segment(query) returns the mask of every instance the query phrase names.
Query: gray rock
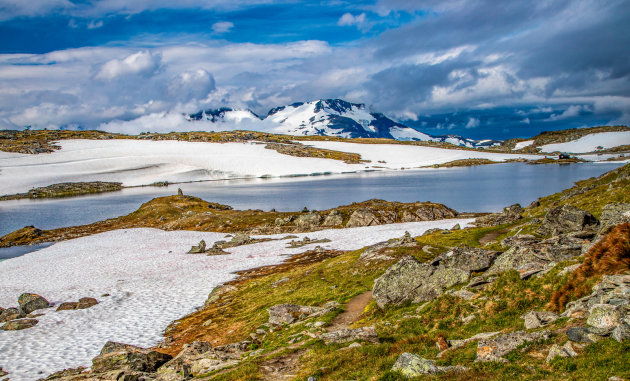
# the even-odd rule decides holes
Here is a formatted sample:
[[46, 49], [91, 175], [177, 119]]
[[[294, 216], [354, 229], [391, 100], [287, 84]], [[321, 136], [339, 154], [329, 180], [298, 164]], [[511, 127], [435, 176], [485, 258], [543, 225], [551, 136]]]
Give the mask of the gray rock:
[[564, 275], [572, 273], [578, 269], [581, 265], [581, 263], [579, 263], [577, 264], [571, 265], [564, 268], [558, 273], [558, 276], [564, 276]]
[[610, 332], [616, 328], [621, 322], [623, 307], [609, 304], [594, 304], [589, 310], [589, 315], [585, 323], [590, 326], [606, 332]]
[[38, 324], [38, 320], [34, 319], [19, 319], [13, 320], [7, 322], [0, 327], [0, 330], [8, 331], [12, 331], [21, 330], [33, 327]]
[[3, 311], [0, 315], [0, 323], [1, 323], [25, 317], [25, 315], [22, 311], [17, 308], [10, 307]]
[[101, 372], [125, 370], [147, 372], [154, 372], [163, 364], [170, 360], [172, 356], [152, 350], [131, 345], [113, 342], [110, 341], [105, 344], [98, 356], [93, 359], [91, 368], [93, 372]]
[[448, 366], [444, 367], [435, 365], [435, 361], [426, 359], [411, 353], [402, 353], [399, 357], [391, 369], [393, 371], [401, 373], [405, 378], [412, 378], [424, 375], [431, 375], [449, 372], [464, 372], [468, 370], [468, 368], [461, 366]]
[[552, 345], [550, 349], [547, 357], [545, 362], [549, 363], [557, 357], [567, 358], [570, 357], [574, 357], [578, 355], [574, 350], [569, 341], [562, 347], [557, 344]]
[[554, 208], [549, 211], [543, 220], [542, 224], [537, 231], [539, 234], [546, 235], [555, 235], [563, 233], [588, 230], [594, 230], [597, 228], [598, 222], [594, 216], [588, 212], [570, 205], [564, 205], [559, 207]]
[[276, 305], [268, 309], [269, 317], [268, 324], [280, 325], [287, 324], [291, 324], [298, 321], [303, 320], [314, 315], [319, 316], [327, 309], [320, 307], [305, 306], [290, 304], [282, 304], [280, 305]]
[[363, 328], [351, 329], [343, 329], [335, 331], [322, 334], [320, 338], [324, 341], [325, 344], [338, 343], [345, 343], [353, 341], [365, 341], [373, 343], [378, 343], [379, 341], [378, 336], [374, 328], [375, 327], [361, 327]]
[[50, 303], [45, 299], [39, 295], [30, 293], [24, 293], [18, 297], [18, 303], [20, 308], [25, 314], [29, 314], [34, 311], [39, 309], [50, 308]]
[[235, 286], [231, 285], [219, 285], [212, 290], [203, 306], [207, 306], [215, 302], [221, 298], [224, 295], [237, 289]]
[[[191, 377], [196, 377], [231, 366], [236, 365], [239, 361], [243, 352], [238, 345], [232, 345], [216, 347], [213, 348], [209, 342], [194, 342], [183, 346], [182, 350], [176, 357], [169, 361], [159, 368], [158, 373], [161, 377], [169, 376], [176, 377], [182, 373], [186, 373]], [[181, 378], [174, 378], [178, 380]]]
[[419, 302], [432, 300], [443, 294], [446, 289], [457, 284], [468, 282], [473, 271], [480, 271], [489, 267], [498, 253], [493, 251], [464, 247], [458, 247], [447, 253], [439, 256], [431, 264], [421, 263], [411, 256], [404, 257], [399, 262], [388, 268], [382, 276], [375, 280], [373, 291], [373, 296], [378, 306], [382, 308], [389, 304], [399, 304], [406, 301]]
[[318, 213], [313, 212], [305, 214], [298, 216], [295, 220], [295, 224], [298, 228], [305, 229], [310, 229], [319, 226], [321, 221], [321, 217]]
[[566, 335], [568, 339], [574, 342], [581, 343], [590, 343], [593, 341], [589, 337], [589, 331], [587, 327], [572, 327], [566, 331]]
[[353, 227], [372, 226], [380, 224], [380, 222], [372, 210], [367, 208], [362, 208], [353, 212], [345, 226], [348, 227]]
[[453, 295], [461, 298], [465, 300], [470, 300], [475, 297], [476, 294], [467, 290], [463, 289], [461, 289], [451, 293]]
[[322, 222], [322, 226], [328, 226], [326, 227], [342, 225], [341, 224], [343, 223], [343, 218], [340, 212], [336, 210], [333, 210], [326, 216], [323, 223]]
[[593, 287], [593, 292], [589, 295], [575, 301], [568, 303], [565, 311], [560, 315], [567, 317], [581, 317], [587, 315], [592, 307], [597, 304], [612, 304], [617, 305], [630, 303], [630, 275], [626, 274], [619, 274], [615, 275], [604, 275], [601, 282]]
[[503, 357], [523, 344], [530, 342], [535, 342], [548, 339], [552, 335], [550, 331], [543, 330], [529, 333], [522, 331], [515, 332], [499, 336], [493, 339], [479, 341], [477, 348], [477, 361], [505, 361]]
[[492, 226], [505, 224], [512, 223], [522, 218], [521, 214], [525, 210], [518, 204], [514, 204], [514, 205], [504, 208], [501, 213], [495, 213], [487, 215], [480, 217], [475, 220], [475, 226]]
[[417, 241], [411, 236], [409, 232], [405, 232], [405, 234], [400, 238], [378, 243], [368, 247], [365, 249], [359, 258], [359, 260], [364, 261], [375, 261], [388, 260], [393, 258], [388, 256], [386, 252], [388, 248], [405, 247], [413, 247], [417, 245]]
[[204, 240], [201, 240], [198, 245], [192, 246], [191, 249], [187, 252], [190, 254], [197, 254], [204, 253], [206, 250], [206, 244]]
[[525, 329], [534, 329], [542, 327], [551, 323], [558, 319], [559, 317], [558, 315], [552, 312], [548, 311], [531, 311], [521, 317], [524, 321]]
[[630, 339], [630, 324], [624, 322], [615, 327], [612, 333], [612, 337], [619, 342], [621, 342], [626, 341]]
[[626, 222], [630, 222], [630, 203], [619, 203], [615, 204], [608, 204], [603, 207], [602, 212], [600, 218], [600, 226], [599, 235], [603, 235], [609, 232], [615, 226], [622, 223]]

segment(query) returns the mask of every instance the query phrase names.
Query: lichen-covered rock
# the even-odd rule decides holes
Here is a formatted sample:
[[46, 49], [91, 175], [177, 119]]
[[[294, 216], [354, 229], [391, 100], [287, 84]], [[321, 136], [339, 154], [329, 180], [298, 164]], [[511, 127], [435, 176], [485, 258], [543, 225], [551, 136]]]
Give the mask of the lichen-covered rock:
[[77, 309], [86, 309], [94, 306], [100, 303], [95, 298], [89, 297], [82, 297], [84, 298], [80, 298], [77, 307]]
[[315, 314], [318, 316], [326, 309], [322, 307], [305, 306], [290, 304], [282, 304], [280, 305], [276, 305], [268, 309], [269, 317], [268, 324], [280, 325], [287, 324], [291, 324], [300, 320], [303, 320]]
[[429, 264], [425, 264], [418, 262], [413, 256], [406, 256], [396, 263], [387, 269], [383, 275], [375, 280], [373, 290], [373, 297], [380, 308], [384, 308], [387, 304], [399, 304], [409, 300], [414, 300], [417, 296], [417, 290], [422, 284], [423, 280], [429, 277], [434, 272], [434, 267]]
[[609, 304], [596, 304], [590, 308], [588, 317], [586, 321], [587, 325], [599, 329], [603, 331], [610, 332], [621, 323], [622, 313], [623, 307]]
[[221, 298], [224, 295], [237, 289], [235, 286], [231, 285], [219, 285], [212, 290], [203, 306], [207, 306], [215, 302]]
[[386, 260], [393, 259], [387, 253], [387, 249], [399, 247], [412, 247], [417, 245], [417, 241], [413, 238], [409, 232], [405, 232], [405, 234], [400, 238], [378, 243], [368, 247], [365, 249], [359, 258], [360, 261], [373, 261]]
[[593, 287], [593, 292], [589, 295], [575, 301], [568, 303], [565, 311], [560, 315], [567, 317], [581, 317], [587, 315], [592, 306], [599, 304], [611, 304], [615, 305], [622, 304], [630, 304], [630, 275], [626, 274], [618, 274], [616, 275], [604, 275], [601, 282]]
[[92, 360], [92, 372], [99, 372], [127, 370], [146, 372], [154, 372], [162, 365], [171, 359], [173, 356], [152, 350], [126, 344], [113, 342], [110, 341], [105, 344], [99, 355]]
[[599, 235], [603, 235], [607, 233], [615, 226], [622, 223], [630, 222], [630, 203], [616, 203], [614, 204], [608, 204], [603, 207], [602, 212], [600, 218], [600, 226]]
[[552, 345], [550, 349], [547, 357], [545, 362], [549, 363], [557, 357], [567, 358], [569, 357], [573, 357], [577, 356], [577, 354], [568, 340], [563, 347], [557, 344]]
[[6, 322], [2, 327], [1, 325], [0, 330], [9, 331], [21, 330], [33, 327], [38, 324], [38, 320], [34, 319], [16, 319], [18, 320], [13, 320]]
[[320, 225], [321, 219], [320, 214], [313, 212], [309, 213], [298, 216], [295, 220], [295, 224], [298, 228], [303, 229], [311, 229]]
[[468, 370], [468, 368], [461, 366], [437, 366], [433, 360], [426, 359], [414, 354], [407, 352], [400, 355], [391, 369], [392, 371], [401, 373], [405, 378], [412, 378], [424, 375], [430, 375], [451, 372], [464, 372]]
[[525, 329], [533, 329], [542, 327], [551, 323], [558, 319], [559, 317], [558, 315], [552, 312], [548, 311], [531, 311], [521, 317], [524, 321]]
[[353, 227], [372, 226], [381, 224], [377, 217], [371, 209], [366, 208], [358, 209], [352, 213], [346, 225], [347, 228]]
[[540, 331], [528, 333], [524, 331], [521, 331], [505, 334], [492, 339], [479, 341], [477, 348], [477, 361], [505, 361], [503, 357], [523, 344], [530, 342], [535, 342], [548, 339], [552, 332], [544, 330], [545, 331]]
[[180, 380], [182, 375], [184, 378], [200, 376], [231, 366], [235, 365], [239, 362], [242, 352], [237, 346], [231, 345], [227, 346], [213, 347], [209, 342], [194, 342], [184, 346], [181, 352], [171, 360], [166, 363], [158, 369], [158, 374], [160, 379], [169, 378], [176, 380]]
[[348, 329], [348, 328], [322, 334], [321, 337], [325, 344], [338, 343], [345, 343], [353, 341], [365, 341], [373, 343], [378, 343], [379, 341], [378, 336], [374, 328], [375, 327], [361, 327], [363, 328], [352, 329]]
[[438, 257], [429, 264], [425, 263], [419, 263], [414, 257], [408, 256], [403, 258], [385, 271], [383, 275], [375, 280], [373, 291], [373, 296], [378, 306], [382, 308], [389, 304], [399, 304], [406, 301], [419, 302], [432, 300], [443, 294], [446, 289], [460, 283], [468, 282], [473, 271], [481, 271], [489, 267], [498, 253], [493, 251], [464, 247], [458, 247]]
[[[629, 340], [630, 340], [630, 322], [623, 322], [616, 327], [615, 327], [612, 333], [612, 337], [619, 342], [623, 342]], [[627, 321], [630, 320], [630, 319], [626, 319]]]
[[78, 303], [79, 302], [63, 302], [57, 307], [56, 311], [60, 311], [73, 310], [77, 309]]
[[342, 225], [343, 221], [343, 218], [340, 212], [336, 210], [333, 210], [326, 216], [322, 225], [328, 227]]
[[589, 331], [587, 327], [573, 327], [566, 330], [566, 335], [569, 340], [573, 342], [582, 343], [590, 343], [593, 341], [589, 337]]
[[598, 222], [594, 216], [588, 212], [570, 205], [564, 205], [552, 209], [547, 213], [540, 227], [537, 232], [543, 235], [556, 235], [564, 233], [587, 230], [594, 230], [597, 228]]
[[22, 311], [17, 308], [11, 307], [3, 311], [0, 315], [0, 323], [1, 323], [25, 317], [25, 315]]
[[26, 315], [36, 310], [50, 307], [50, 303], [44, 298], [39, 295], [30, 293], [24, 293], [18, 297], [18, 303], [21, 309]]

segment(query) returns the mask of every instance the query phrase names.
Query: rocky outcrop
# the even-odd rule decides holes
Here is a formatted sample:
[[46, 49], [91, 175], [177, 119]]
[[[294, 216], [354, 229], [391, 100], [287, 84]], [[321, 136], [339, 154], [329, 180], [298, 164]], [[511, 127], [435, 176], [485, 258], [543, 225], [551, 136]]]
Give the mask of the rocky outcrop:
[[464, 247], [459, 247], [439, 256], [432, 263], [420, 263], [413, 257], [409, 256], [405, 257], [385, 271], [383, 275], [375, 280], [373, 291], [373, 296], [378, 306], [382, 308], [389, 304], [399, 304], [410, 300], [415, 303], [434, 299], [441, 295], [448, 288], [457, 284], [467, 282], [470, 278], [472, 272], [482, 271], [490, 267], [498, 253], [494, 251]]
[[389, 256], [387, 254], [388, 249], [399, 247], [413, 247], [417, 245], [417, 241], [413, 238], [409, 232], [405, 232], [405, 234], [400, 238], [378, 243], [374, 245], [367, 247], [360, 256], [359, 259], [361, 261], [369, 261], [388, 260], [393, 258]]
[[205, 240], [201, 240], [198, 245], [196, 245], [192, 246], [190, 250], [187, 252], [190, 254], [197, 254], [204, 253], [206, 250], [206, 244]]
[[506, 361], [503, 357], [523, 344], [531, 342], [535, 342], [548, 339], [552, 335], [550, 331], [543, 330], [529, 333], [521, 331], [505, 334], [492, 339], [479, 341], [477, 348], [477, 357], [476, 361], [480, 361], [484, 362], [489, 361]]
[[599, 235], [604, 235], [610, 231], [613, 227], [619, 224], [628, 222], [630, 224], [630, 203], [617, 203], [613, 204], [608, 204], [603, 207], [602, 212], [600, 218], [600, 228]]
[[581, 255], [584, 247], [590, 244], [590, 239], [595, 235], [591, 232], [575, 232], [552, 237], [541, 241], [532, 236], [527, 235], [511, 237], [502, 241], [503, 246], [512, 246], [497, 258], [492, 266], [487, 272], [487, 274], [495, 274], [513, 269], [518, 271], [523, 279], [533, 275], [552, 268], [558, 262], [567, 260]]
[[348, 328], [322, 334], [320, 337], [323, 340], [325, 344], [338, 343], [346, 343], [354, 341], [365, 341], [373, 343], [378, 343], [379, 341], [378, 336], [374, 328], [375, 327], [361, 327], [363, 328], [351, 329]]
[[9, 331], [21, 330], [33, 327], [38, 324], [38, 320], [34, 319], [18, 319], [16, 320], [12, 320], [7, 322], [0, 327], [0, 330]]
[[521, 317], [524, 321], [525, 328], [529, 330], [530, 329], [534, 329], [542, 327], [551, 323], [558, 319], [559, 317], [558, 315], [552, 312], [548, 311], [531, 311]]
[[158, 369], [158, 374], [161, 379], [167, 379], [180, 380], [182, 376], [186, 380], [186, 378], [200, 376], [234, 365], [238, 363], [243, 352], [235, 346], [227, 346], [213, 347], [209, 342], [194, 342], [184, 346], [181, 352], [171, 360], [166, 363]]
[[435, 361], [426, 359], [414, 354], [406, 352], [400, 355], [391, 369], [392, 371], [401, 373], [405, 378], [413, 378], [425, 375], [432, 375], [450, 372], [464, 372], [468, 370], [468, 368], [461, 366], [439, 366], [435, 365]]
[[565, 358], [572, 357], [576, 357], [577, 354], [568, 340], [565, 345], [561, 346], [557, 344], [552, 345], [548, 353], [546, 360], [547, 363], [549, 363], [554, 359], [558, 357]]
[[594, 286], [591, 294], [575, 301], [568, 303], [565, 310], [561, 315], [565, 317], [585, 317], [593, 306], [600, 304], [609, 304], [613, 305], [626, 304], [630, 303], [630, 274], [620, 274], [616, 275], [604, 275], [601, 282]]
[[94, 306], [100, 303], [94, 298], [90, 297], [83, 297], [85, 298], [80, 298], [78, 302], [66, 302], [62, 303], [57, 307], [56, 311], [71, 310], [86, 309]]
[[322, 226], [324, 226], [329, 227], [342, 225], [343, 221], [343, 217], [339, 211], [335, 210], [333, 210], [326, 216], [322, 224]]
[[289, 304], [282, 304], [280, 305], [276, 305], [268, 309], [269, 317], [268, 323], [274, 325], [290, 324], [309, 318], [319, 316], [331, 311], [335, 307], [318, 307]]
[[315, 227], [319, 226], [321, 222], [321, 215], [315, 212], [310, 213], [301, 215], [296, 218], [294, 222], [297, 228], [308, 230], [312, 229]]
[[25, 317], [25, 315], [22, 311], [17, 308], [10, 307], [0, 313], [0, 323], [1, 323]]
[[495, 213], [483, 216], [476, 219], [474, 224], [477, 226], [492, 226], [512, 223], [517, 221], [523, 217], [521, 215], [524, 211], [520, 204], [514, 204], [514, 205], [504, 208], [501, 213]]
[[596, 230], [598, 225], [598, 221], [593, 215], [586, 211], [570, 205], [564, 205], [552, 209], [546, 214], [541, 225], [537, 231], [539, 234], [546, 235], [555, 235], [572, 232], [590, 230]]
[[110, 341], [105, 344], [98, 356], [93, 359], [91, 370], [96, 373], [100, 372], [128, 370], [131, 371], [150, 372], [154, 372], [163, 364], [170, 360], [172, 356], [157, 351], [126, 344], [113, 342]]
[[380, 222], [372, 210], [367, 208], [363, 208], [357, 210], [352, 213], [346, 225], [347, 228], [354, 227], [370, 226], [379, 225]]
[[29, 314], [34, 311], [40, 309], [49, 308], [50, 304], [47, 300], [39, 295], [30, 293], [24, 293], [19, 296], [18, 301], [20, 308], [25, 314]]

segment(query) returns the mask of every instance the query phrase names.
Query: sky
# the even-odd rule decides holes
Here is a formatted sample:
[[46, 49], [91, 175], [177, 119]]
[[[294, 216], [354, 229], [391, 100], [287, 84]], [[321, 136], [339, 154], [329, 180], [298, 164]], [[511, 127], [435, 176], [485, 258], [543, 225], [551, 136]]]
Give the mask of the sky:
[[630, 125], [630, 0], [541, 0], [537, 1], [453, 0], [289, 1], [253, 0], [0, 0], [0, 129], [45, 128], [97, 128], [111, 121], [128, 121], [144, 116], [185, 113], [220, 107], [248, 108], [261, 115], [276, 106], [334, 97], [361, 104], [422, 131], [433, 135], [457, 134], [474, 139], [528, 137], [546, 130], [614, 124]]

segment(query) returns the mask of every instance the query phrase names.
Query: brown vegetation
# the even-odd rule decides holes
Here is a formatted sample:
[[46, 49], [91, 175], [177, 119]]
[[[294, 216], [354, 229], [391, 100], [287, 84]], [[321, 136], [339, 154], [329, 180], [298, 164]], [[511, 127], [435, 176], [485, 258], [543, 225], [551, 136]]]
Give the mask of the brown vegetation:
[[581, 266], [573, 273], [567, 283], [552, 295], [550, 306], [554, 311], [559, 311], [570, 301], [577, 299], [590, 293], [593, 285], [600, 279], [602, 275], [619, 274], [630, 270], [630, 224], [624, 223], [617, 226], [592, 247], [587, 254], [585, 259]]

